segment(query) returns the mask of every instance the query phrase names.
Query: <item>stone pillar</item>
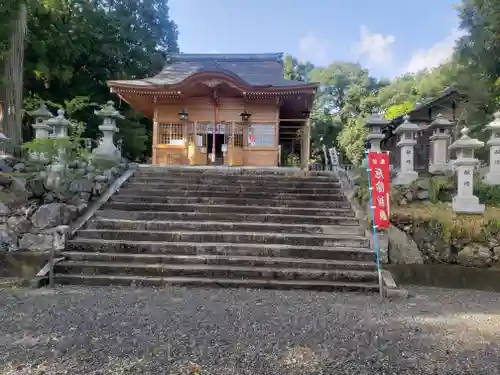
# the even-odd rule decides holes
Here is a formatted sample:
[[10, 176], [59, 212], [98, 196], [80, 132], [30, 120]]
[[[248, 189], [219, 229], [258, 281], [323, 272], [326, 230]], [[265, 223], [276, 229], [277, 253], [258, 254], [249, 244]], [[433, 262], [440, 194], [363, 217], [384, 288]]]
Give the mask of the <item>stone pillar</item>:
[[35, 139], [45, 138], [49, 138], [49, 134], [52, 129], [52, 127], [46, 124], [46, 120], [53, 118], [53, 114], [49, 111], [44, 103], [41, 103], [38, 109], [28, 112], [28, 115], [34, 117], [35, 121], [32, 125], [32, 127], [35, 131]]
[[386, 119], [381, 115], [376, 113], [372, 113], [372, 115], [367, 119], [365, 123], [365, 127], [369, 130], [369, 133], [365, 140], [370, 143], [370, 147], [369, 151], [376, 152], [381, 152], [380, 142], [385, 138], [385, 136], [382, 131], [382, 130], [390, 124], [390, 121]]
[[415, 139], [416, 133], [421, 130], [416, 124], [410, 122], [410, 116], [406, 115], [404, 118], [404, 122], [395, 130], [395, 134], [399, 135], [399, 141], [396, 146], [400, 147], [401, 157], [400, 164], [401, 162], [400, 170], [393, 182], [396, 185], [407, 185], [418, 178], [418, 174], [414, 169], [414, 148], [417, 143]]
[[487, 125], [486, 124], [486, 128], [491, 131], [491, 136], [487, 143], [490, 148], [489, 170], [485, 177], [485, 182], [489, 184], [496, 185], [500, 185], [500, 112], [496, 112], [494, 115], [494, 120]]
[[99, 126], [99, 130], [103, 133], [102, 142], [97, 148], [93, 150], [93, 154], [97, 157], [117, 162], [121, 162], [121, 154], [114, 144], [113, 138], [115, 133], [119, 131], [118, 127], [116, 125], [116, 120], [125, 118], [114, 107], [113, 101], [108, 101], [106, 105], [100, 110], [95, 112], [96, 115], [103, 118], [103, 123]]
[[454, 123], [445, 118], [442, 114], [438, 114], [434, 120], [427, 128], [432, 130], [432, 136], [428, 138], [431, 141], [432, 155], [429, 166], [429, 172], [433, 174], [443, 174], [446, 172], [451, 170], [451, 166], [448, 159], [448, 147], [450, 139], [450, 131], [455, 125]]
[[485, 208], [484, 204], [480, 204], [478, 198], [473, 193], [473, 184], [474, 166], [479, 162], [474, 157], [474, 150], [484, 147], [484, 143], [478, 140], [468, 137], [469, 129], [465, 126], [461, 131], [462, 137], [449, 146], [449, 150], [457, 150], [457, 158], [455, 162], [456, 172], [458, 177], [457, 195], [453, 197], [452, 206], [453, 210], [458, 213], [476, 214], [480, 214], [484, 213]]

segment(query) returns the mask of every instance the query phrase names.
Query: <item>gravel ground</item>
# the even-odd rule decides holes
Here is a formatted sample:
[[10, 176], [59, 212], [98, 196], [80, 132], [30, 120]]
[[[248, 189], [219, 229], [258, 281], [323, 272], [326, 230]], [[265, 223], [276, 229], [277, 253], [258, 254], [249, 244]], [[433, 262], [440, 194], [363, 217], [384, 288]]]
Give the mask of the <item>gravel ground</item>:
[[248, 375], [393, 374], [500, 374], [500, 295], [480, 292], [443, 290], [427, 288], [410, 288], [412, 298], [381, 303], [376, 295], [319, 293], [303, 291], [274, 291], [190, 288], [145, 289], [64, 287], [53, 290], [43, 289], [37, 290], [5, 288], [1, 290], [0, 375], [105, 374], [181, 374]]

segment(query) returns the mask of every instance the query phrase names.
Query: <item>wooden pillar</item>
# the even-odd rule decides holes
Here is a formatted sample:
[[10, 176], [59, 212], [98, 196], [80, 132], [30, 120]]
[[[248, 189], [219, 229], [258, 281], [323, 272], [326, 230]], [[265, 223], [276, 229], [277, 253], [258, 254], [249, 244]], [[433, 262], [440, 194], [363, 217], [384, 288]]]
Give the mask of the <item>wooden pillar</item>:
[[277, 159], [275, 165], [275, 166], [279, 166], [280, 164], [280, 159], [281, 155], [280, 150], [279, 140], [280, 112], [280, 98], [278, 97], [276, 101], [276, 108], [275, 129], [275, 135], [274, 146], [276, 147]]
[[310, 149], [311, 133], [311, 122], [309, 118], [305, 123], [303, 128], [302, 141], [301, 160], [302, 158], [302, 169], [307, 171], [308, 169], [309, 171], [310, 152], [311, 153]]
[[158, 143], [158, 109], [156, 105], [155, 106], [154, 111], [153, 124], [152, 145], [152, 159], [151, 164], [157, 164], [157, 154], [156, 147]]

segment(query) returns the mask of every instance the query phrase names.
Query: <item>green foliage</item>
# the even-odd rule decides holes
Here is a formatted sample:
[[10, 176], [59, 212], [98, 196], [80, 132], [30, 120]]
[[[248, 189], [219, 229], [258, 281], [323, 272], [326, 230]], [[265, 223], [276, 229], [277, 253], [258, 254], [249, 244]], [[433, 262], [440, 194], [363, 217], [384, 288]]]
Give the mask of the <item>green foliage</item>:
[[284, 57], [284, 78], [288, 80], [302, 81], [305, 82], [309, 81], [309, 74], [314, 67], [312, 63], [308, 62], [300, 62], [295, 58], [289, 55]]
[[355, 118], [349, 119], [346, 124], [342, 129], [337, 139], [339, 145], [342, 149], [345, 156], [349, 159], [352, 164], [357, 166], [361, 165], [364, 155], [364, 143], [365, 137], [369, 134], [364, 124], [364, 119], [359, 116]]
[[481, 179], [474, 179], [474, 194], [479, 198], [480, 202], [489, 205], [500, 207], [500, 185], [491, 185], [485, 184]]
[[415, 106], [415, 103], [413, 103], [409, 101], [405, 101], [405, 102], [388, 107], [385, 112], [385, 117], [390, 120], [406, 114], [412, 110]]
[[[80, 112], [85, 111], [88, 107], [96, 105], [89, 102], [89, 97], [76, 97], [70, 100], [64, 100], [64, 106], [58, 103], [51, 102], [45, 103], [50, 107], [59, 109], [66, 108], [66, 117], [71, 123], [71, 127], [69, 136], [65, 138], [38, 138], [24, 144], [23, 149], [30, 155], [43, 155], [40, 162], [50, 163], [56, 161], [61, 155], [67, 160], [74, 160], [88, 157], [88, 151], [83, 147], [84, 139], [81, 137], [85, 130], [85, 122], [76, 120], [71, 116], [77, 116]], [[25, 100], [25, 105], [26, 109], [31, 110], [39, 107], [41, 100], [37, 97], [32, 97], [28, 96]]]
[[297, 155], [293, 154], [289, 154], [285, 156], [284, 164], [285, 166], [296, 167], [300, 166], [300, 157]]
[[430, 178], [429, 191], [429, 200], [433, 203], [448, 201], [448, 191], [452, 190], [456, 191], [457, 185], [455, 176], [435, 176]]
[[121, 121], [119, 125], [120, 129], [119, 138], [123, 140], [123, 156], [131, 160], [144, 159], [144, 156], [147, 152], [151, 144], [149, 135], [147, 133], [146, 125], [140, 122], [140, 117], [129, 112], [129, 117]]

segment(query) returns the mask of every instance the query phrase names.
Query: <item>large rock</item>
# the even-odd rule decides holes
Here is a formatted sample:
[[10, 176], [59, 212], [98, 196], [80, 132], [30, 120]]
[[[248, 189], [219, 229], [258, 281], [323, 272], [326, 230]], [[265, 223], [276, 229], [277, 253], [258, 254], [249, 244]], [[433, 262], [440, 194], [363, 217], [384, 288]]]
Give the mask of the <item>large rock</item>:
[[61, 203], [49, 203], [41, 206], [33, 215], [31, 219], [34, 226], [39, 229], [43, 229], [55, 227], [61, 225], [65, 225], [75, 218], [77, 210], [74, 206], [68, 205]]
[[7, 161], [3, 159], [1, 159], [0, 162], [0, 172], [9, 173], [13, 172], [13, 170], [12, 166], [7, 163]]
[[8, 206], [5, 204], [1, 202], [0, 203], [0, 216], [8, 216], [10, 213], [11, 212]]
[[24, 250], [37, 251], [48, 251], [52, 249], [57, 251], [64, 250], [68, 237], [70, 230], [69, 226], [62, 225], [54, 228], [49, 229], [41, 233], [36, 234], [34, 233], [28, 233], [24, 234], [19, 242], [19, 248]]
[[496, 264], [500, 264], [500, 246], [497, 246], [493, 248], [492, 251], [493, 254], [492, 259]]
[[22, 172], [26, 169], [26, 165], [24, 163], [20, 162], [21, 163], [16, 163], [13, 167], [14, 171], [18, 172]]
[[69, 191], [73, 193], [79, 193], [83, 192], [88, 193], [92, 192], [93, 187], [93, 183], [87, 179], [77, 179], [79, 180], [72, 181], [69, 187]]
[[31, 230], [32, 224], [30, 220], [24, 217], [20, 216], [11, 216], [7, 221], [7, 226], [11, 231], [17, 235], [28, 232]]
[[7, 225], [0, 225], [0, 251], [15, 251], [18, 249], [17, 238], [6, 226]]
[[389, 255], [390, 263], [395, 264], [422, 264], [423, 262], [422, 256], [418, 247], [411, 237], [396, 227], [392, 226], [385, 230], [389, 239]]
[[7, 188], [11, 186], [12, 183], [12, 179], [7, 175], [0, 175], [0, 186], [3, 187]]
[[493, 260], [493, 255], [489, 248], [483, 245], [479, 244], [469, 244], [460, 251], [457, 256], [460, 264], [465, 266], [478, 267], [489, 267]]
[[19, 244], [19, 248], [23, 250], [38, 251], [46, 251], [50, 250], [54, 248], [54, 243], [55, 239], [53, 234], [39, 234], [25, 233], [21, 238]]

